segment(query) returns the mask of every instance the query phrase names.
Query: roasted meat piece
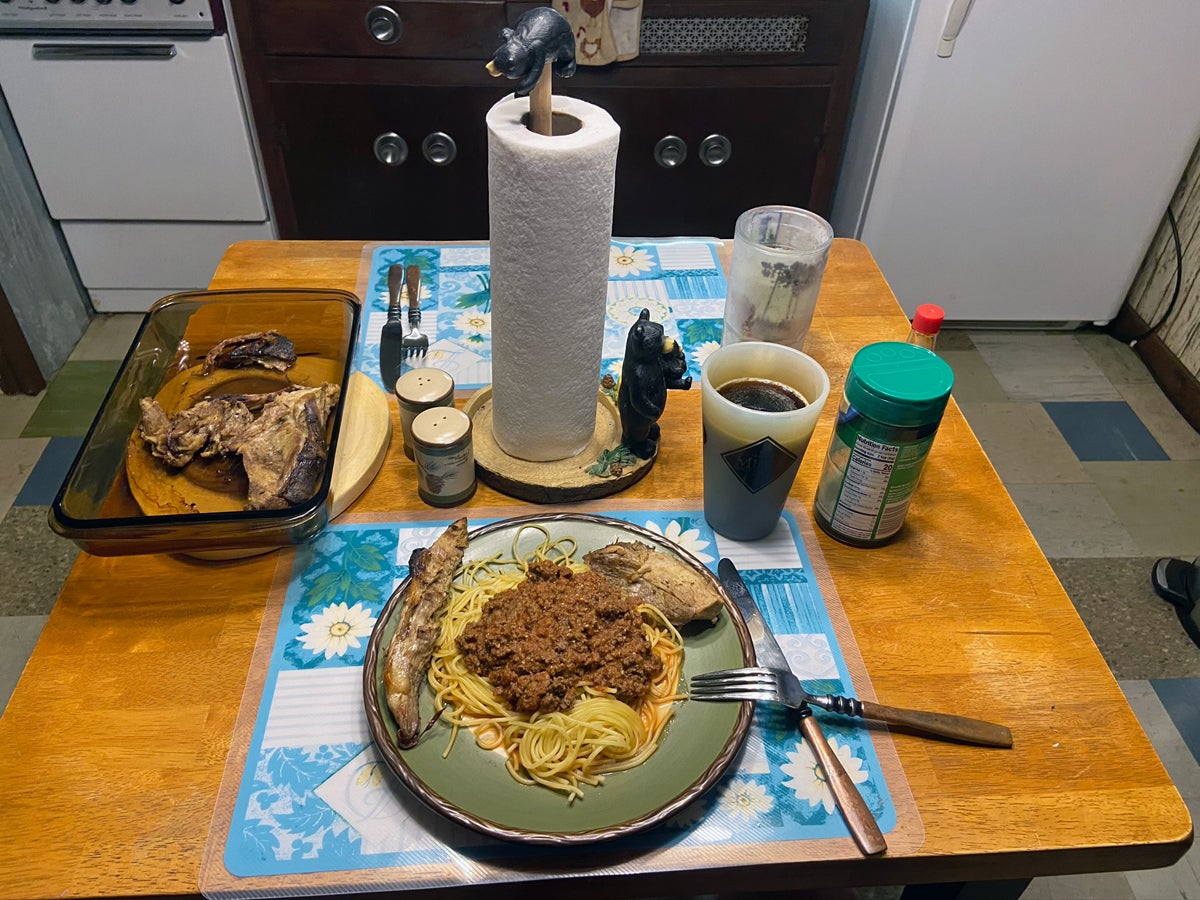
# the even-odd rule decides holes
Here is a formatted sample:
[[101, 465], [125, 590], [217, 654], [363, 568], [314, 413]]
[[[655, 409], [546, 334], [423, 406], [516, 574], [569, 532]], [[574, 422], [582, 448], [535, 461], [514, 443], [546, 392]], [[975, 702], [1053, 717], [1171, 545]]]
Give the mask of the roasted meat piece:
[[678, 626], [697, 619], [716, 621], [723, 602], [720, 593], [697, 572], [668, 553], [656, 552], [650, 547], [638, 542], [617, 542], [587, 553], [583, 559], [591, 569], [643, 601], [659, 608], [673, 624]]
[[149, 445], [152, 455], [175, 468], [185, 467], [196, 455], [211, 457], [231, 452], [240, 442], [245, 429], [253, 422], [254, 415], [245, 403], [235, 398], [207, 398], [172, 416], [168, 416], [154, 398], [142, 398], [141, 403], [142, 416], [139, 425], [139, 432]]
[[277, 331], [269, 330], [244, 335], [224, 340], [214, 346], [205, 357], [202, 370], [204, 375], [208, 375], [216, 368], [241, 368], [255, 365], [278, 371], [285, 371], [295, 364], [297, 356], [292, 341]]
[[303, 388], [279, 393], [263, 407], [261, 414], [242, 431], [232, 449], [241, 456], [249, 481], [248, 509], [283, 508], [307, 500], [315, 493], [324, 469], [327, 453], [325, 438], [326, 423], [341, 391], [336, 384], [324, 384], [314, 388]]
[[397, 743], [402, 750], [415, 746], [420, 735], [419, 695], [439, 634], [442, 611], [450, 595], [453, 580], [467, 546], [467, 518], [459, 518], [427, 549], [415, 551], [410, 560], [410, 577], [396, 630], [386, 652], [384, 679], [387, 704], [397, 724]]

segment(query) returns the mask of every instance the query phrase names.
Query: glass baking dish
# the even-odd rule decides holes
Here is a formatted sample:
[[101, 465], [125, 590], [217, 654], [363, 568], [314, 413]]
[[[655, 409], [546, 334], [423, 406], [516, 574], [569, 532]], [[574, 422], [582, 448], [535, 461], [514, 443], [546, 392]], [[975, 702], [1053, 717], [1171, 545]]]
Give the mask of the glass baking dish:
[[[330, 485], [361, 310], [355, 295], [339, 290], [291, 289], [247, 289], [241, 290], [182, 292], [162, 298], [151, 307], [49, 511], [50, 528], [94, 555], [107, 556], [169, 552], [261, 551], [311, 540], [326, 526], [329, 516]], [[308, 384], [315, 380], [338, 384], [342, 391], [327, 420], [327, 456], [316, 493], [308, 500], [279, 509], [270, 509], [146, 514], [131, 490], [127, 465], [141, 445], [135, 431], [141, 418], [141, 398], [168, 394], [181, 373], [201, 363], [209, 349], [224, 339], [274, 329], [288, 337], [296, 347], [297, 363], [285, 374], [274, 374], [258, 367], [220, 370], [228, 380], [220, 387], [226, 393], [255, 393], [277, 388], [281, 379]], [[164, 481], [180, 477], [163, 466]]]

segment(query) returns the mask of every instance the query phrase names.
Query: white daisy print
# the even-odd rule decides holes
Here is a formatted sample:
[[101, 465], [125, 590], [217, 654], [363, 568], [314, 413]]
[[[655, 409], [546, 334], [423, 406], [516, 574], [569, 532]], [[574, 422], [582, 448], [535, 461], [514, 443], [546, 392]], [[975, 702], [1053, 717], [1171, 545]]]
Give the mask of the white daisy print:
[[[798, 799], [807, 800], [811, 808], [823, 803], [826, 814], [832, 815], [835, 809], [835, 802], [824, 773], [807, 742], [796, 744], [796, 751], [787, 753], [790, 762], [781, 767], [783, 772], [791, 778], [782, 784], [793, 790]], [[841, 761], [852, 781], [856, 784], [867, 781], [868, 772], [863, 769], [862, 761], [853, 755], [848, 745], [841, 744], [831, 736], [828, 741], [833, 751]]]
[[342, 657], [350, 647], [357, 648], [361, 646], [361, 639], [369, 636], [376, 622], [369, 609], [364, 609], [360, 603], [349, 608], [345, 602], [330, 605], [314, 615], [311, 622], [301, 626], [303, 647], [316, 655], [323, 652], [326, 659], [331, 659], [334, 655]]
[[672, 542], [701, 562], [706, 563], [713, 561], [713, 557], [704, 552], [711, 542], [700, 539], [700, 530], [694, 527], [683, 532], [680, 520], [671, 520], [663, 531], [656, 522], [650, 521], [645, 522], [646, 528]]
[[698, 365], [702, 367], [709, 357], [721, 346], [719, 342], [715, 341], [705, 341], [693, 348], [693, 356]]
[[491, 332], [490, 313], [478, 310], [472, 310], [461, 313], [455, 320], [455, 327], [468, 336], [466, 340], [478, 341], [482, 340]]
[[654, 268], [655, 264], [646, 250], [632, 246], [620, 247], [613, 245], [610, 249], [610, 258], [609, 277], [623, 277], [629, 275], [636, 275]]
[[718, 801], [722, 810], [735, 818], [753, 820], [770, 811], [773, 806], [773, 800], [768, 794], [764, 785], [755, 781], [746, 779], [735, 779], [721, 791]]

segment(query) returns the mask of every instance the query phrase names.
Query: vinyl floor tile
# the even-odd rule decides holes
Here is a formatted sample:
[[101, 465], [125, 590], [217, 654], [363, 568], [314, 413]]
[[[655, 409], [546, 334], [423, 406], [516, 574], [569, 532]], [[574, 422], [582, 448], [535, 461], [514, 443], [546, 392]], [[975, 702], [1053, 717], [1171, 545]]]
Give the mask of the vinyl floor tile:
[[1200, 432], [1191, 426], [1171, 403], [1156, 384], [1122, 384], [1117, 386], [1122, 397], [1151, 433], [1171, 460], [1200, 460]]
[[1, 521], [23, 488], [38, 462], [49, 441], [47, 438], [17, 438], [15, 439], [0, 439], [0, 459], [3, 463], [0, 467], [0, 519]]
[[22, 439], [43, 441], [47, 444], [13, 503], [18, 506], [50, 506], [82, 444], [83, 437], [56, 437], [48, 439]]
[[130, 348], [144, 317], [140, 314], [99, 314], [92, 319], [88, 328], [70, 356], [70, 361], [115, 360], [122, 360]]
[[1151, 684], [1145, 681], [1120, 681], [1120, 685], [1132, 709], [1173, 783], [1184, 800], [1200, 804], [1200, 767], [1176, 728], [1173, 720]]
[[971, 332], [972, 340], [1010, 399], [1021, 401], [1073, 400], [1119, 400], [1118, 394], [1100, 366], [1080, 343], [1071, 334], [1031, 332]]
[[1031, 402], [995, 402], [973, 403], [960, 402], [960, 407], [970, 426], [1005, 484], [1083, 483], [1089, 480], [1077, 457], [1042, 405]]
[[1200, 461], [1168, 461], [1164, 462], [1088, 462], [1083, 464], [1085, 470], [1119, 521], [1140, 548], [1135, 555], [1154, 556], [1178, 556], [1190, 559], [1200, 555]]
[[0, 523], [0, 571], [5, 573], [4, 590], [0, 595], [0, 616], [49, 614], [79, 553], [75, 544], [54, 534], [47, 526], [47, 511], [46, 507], [14, 506]]
[[1080, 331], [1075, 333], [1075, 337], [1101, 369], [1112, 384], [1116, 386], [1132, 384], [1154, 384], [1153, 376], [1137, 353], [1126, 344], [1113, 338], [1102, 331]]
[[1200, 653], [1180, 626], [1173, 608], [1158, 597], [1150, 584], [1150, 573], [1155, 559], [1148, 557], [1051, 559], [1050, 563], [1113, 673], [1119, 679], [1152, 679], [1200, 677]]
[[0, 439], [7, 439], [20, 437], [22, 432], [41, 401], [43, 394], [33, 395], [8, 395], [0, 394]]
[[951, 351], [974, 350], [975, 346], [968, 331], [951, 328], [943, 328], [938, 335], [937, 344], [937, 351]]
[[1169, 458], [1133, 410], [1123, 401], [1089, 402], [1049, 402], [1042, 404], [1053, 421], [1080, 461], [1161, 461]]
[[22, 432], [23, 437], [84, 435], [90, 426], [120, 366], [120, 361], [92, 361], [67, 362], [56, 376], [45, 392], [41, 401]]
[[1105, 873], [1058, 876], [1034, 879], [1022, 895], [1022, 900], [1130, 900], [1133, 896], [1131, 887], [1123, 873]]
[[[1200, 678], [1172, 678], [1153, 680], [1152, 685], [1184, 741], [1189, 748], [1198, 765], [1200, 765]], [[1196, 655], [1200, 658], [1200, 648], [1196, 648]]]
[[1002, 402], [1008, 400], [1008, 396], [978, 351], [972, 349], [960, 350], [946, 350], [938, 348], [938, 355], [950, 365], [954, 373], [953, 396], [958, 403], [975, 402]]
[[41, 615], [0, 617], [0, 713], [1, 715], [24, 669], [26, 663], [36, 644], [47, 616]]
[[1045, 555], [1052, 558], [1096, 558], [1141, 556], [1143, 552], [1109, 505], [1105, 497], [1094, 484], [1052, 484], [1008, 485], [1009, 492]]

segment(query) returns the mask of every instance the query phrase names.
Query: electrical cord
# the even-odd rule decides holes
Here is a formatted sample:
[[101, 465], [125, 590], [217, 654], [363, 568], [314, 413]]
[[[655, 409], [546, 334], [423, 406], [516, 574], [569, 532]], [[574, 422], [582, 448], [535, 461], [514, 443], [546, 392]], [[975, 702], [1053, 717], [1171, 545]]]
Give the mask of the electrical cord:
[[1167, 206], [1166, 214], [1171, 231], [1177, 262], [1175, 284], [1173, 295], [1166, 309], [1156, 322], [1141, 334], [1128, 340], [1128, 344], [1131, 348], [1141, 341], [1155, 334], [1168, 319], [1175, 307], [1181, 292], [1182, 278], [1182, 249], [1176, 220], [1170, 205]]

